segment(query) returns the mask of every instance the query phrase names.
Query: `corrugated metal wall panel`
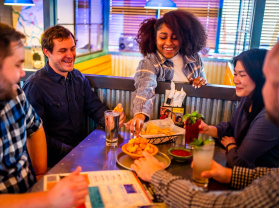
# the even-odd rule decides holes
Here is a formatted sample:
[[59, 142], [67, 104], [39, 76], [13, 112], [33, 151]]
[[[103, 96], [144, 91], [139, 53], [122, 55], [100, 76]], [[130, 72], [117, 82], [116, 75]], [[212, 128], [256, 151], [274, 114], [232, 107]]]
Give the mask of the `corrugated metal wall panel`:
[[[196, 110], [201, 113], [205, 116], [205, 122], [210, 125], [215, 125], [223, 121], [228, 121], [231, 117], [235, 110], [239, 102], [237, 101], [226, 100], [205, 98], [195, 97], [191, 97], [187, 96], [182, 105], [185, 106], [184, 113], [190, 113]], [[115, 107], [119, 103], [123, 103], [124, 112], [127, 117], [127, 121], [133, 117], [132, 110], [133, 101], [132, 100], [132, 91], [124, 90], [105, 89], [97, 88], [93, 88], [93, 90], [104, 104], [108, 106], [111, 109]], [[158, 119], [159, 117], [160, 107], [163, 105], [165, 98], [164, 94], [157, 94], [154, 102], [152, 114], [150, 119]], [[94, 124], [90, 118], [89, 128], [88, 132], [91, 132], [93, 130]], [[20, 81], [20, 85], [21, 87], [25, 81]]]
[[[196, 110], [205, 116], [205, 122], [211, 125], [215, 125], [223, 121], [228, 121], [235, 109], [238, 104], [238, 101], [231, 101], [216, 99], [212, 99], [195, 97], [191, 97], [187, 96], [184, 102], [185, 106], [185, 114], [190, 113]], [[110, 108], [114, 108], [119, 102], [123, 104], [124, 111], [126, 115], [128, 120], [133, 117], [131, 109], [132, 109], [132, 92], [130, 91], [103, 89], [94, 88], [93, 89], [102, 102]], [[153, 107], [153, 112], [150, 119], [158, 119], [159, 115], [160, 109], [164, 101], [164, 94], [156, 94], [156, 96]]]
[[[134, 74], [137, 68], [139, 61], [142, 60], [142, 56], [136, 56], [116, 55], [112, 55], [112, 70], [113, 76], [117, 76], [130, 77]], [[208, 82], [212, 84], [223, 84], [226, 69], [227, 63], [225, 62], [205, 61], [204, 62], [204, 67]]]

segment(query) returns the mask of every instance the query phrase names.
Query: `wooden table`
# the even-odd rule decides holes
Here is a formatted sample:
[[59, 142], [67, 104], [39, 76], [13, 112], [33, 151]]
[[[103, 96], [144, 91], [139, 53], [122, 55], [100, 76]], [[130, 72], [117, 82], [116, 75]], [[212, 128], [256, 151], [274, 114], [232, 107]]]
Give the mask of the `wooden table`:
[[[98, 128], [89, 135], [78, 145], [65, 157], [57, 164], [53, 168], [49, 170], [47, 174], [68, 173], [73, 171], [77, 166], [81, 166], [83, 171], [113, 170], [124, 169], [116, 163], [116, 159], [118, 154], [122, 152], [121, 148], [123, 144], [127, 143], [130, 138], [130, 132], [120, 132], [119, 135], [118, 148], [107, 147], [105, 144], [105, 132], [103, 128]], [[167, 171], [175, 175], [183, 176], [187, 179], [192, 179], [192, 170], [190, 162], [185, 162], [181, 163], [174, 160], [172, 160], [170, 165], [167, 169]], [[175, 146], [183, 146], [183, 136], [177, 139], [176, 143], [169, 143], [161, 144], [157, 145], [160, 151], [168, 155], [168, 149]], [[216, 147], [215, 150], [214, 159], [222, 165], [224, 166], [226, 162], [225, 151], [219, 147]], [[212, 179], [209, 184], [209, 190], [224, 190], [228, 189], [228, 185], [223, 184], [219, 183]], [[37, 191], [43, 190], [43, 182], [41, 178], [31, 189], [32, 192]]]

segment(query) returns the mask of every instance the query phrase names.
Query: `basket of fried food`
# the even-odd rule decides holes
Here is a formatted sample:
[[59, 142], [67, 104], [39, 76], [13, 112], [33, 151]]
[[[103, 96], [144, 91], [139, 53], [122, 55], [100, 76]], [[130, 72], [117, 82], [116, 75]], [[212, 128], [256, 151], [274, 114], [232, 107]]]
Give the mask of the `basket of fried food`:
[[149, 140], [147, 141], [152, 144], [159, 144], [169, 142], [176, 142], [176, 139], [181, 135], [185, 134], [185, 129], [177, 126], [174, 123], [170, 117], [166, 119], [152, 120], [148, 122], [145, 123], [140, 133], [140, 136]]
[[123, 145], [122, 147], [122, 151], [128, 155], [132, 158], [135, 159], [139, 159], [137, 158], [143, 157], [142, 154], [143, 151], [145, 151], [152, 155], [154, 155], [158, 153], [158, 149], [155, 145], [149, 144], [147, 139], [139, 137], [138, 138], [132, 139], [130, 139], [128, 143]]

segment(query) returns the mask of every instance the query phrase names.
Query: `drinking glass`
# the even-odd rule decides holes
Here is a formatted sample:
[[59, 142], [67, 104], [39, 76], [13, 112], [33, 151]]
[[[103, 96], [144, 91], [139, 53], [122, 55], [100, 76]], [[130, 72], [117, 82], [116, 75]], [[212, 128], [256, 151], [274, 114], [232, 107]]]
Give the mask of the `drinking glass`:
[[194, 138], [198, 139], [199, 133], [199, 126], [201, 123], [201, 119], [198, 119], [195, 124], [188, 123], [186, 120], [185, 131], [185, 145], [189, 147], [190, 149], [190, 147], [189, 143], [193, 142]]
[[202, 146], [194, 146], [193, 157], [193, 183], [202, 188], [207, 189], [208, 185], [208, 179], [206, 178], [201, 177], [201, 174], [203, 171], [210, 170], [210, 169], [212, 162], [214, 151], [215, 145], [214, 141], [210, 141], [210, 142]]
[[115, 112], [112, 110], [108, 110], [104, 112], [105, 118], [105, 124], [106, 142], [106, 146], [110, 146], [115, 147], [118, 145], [118, 131], [119, 127], [120, 113], [116, 112]]

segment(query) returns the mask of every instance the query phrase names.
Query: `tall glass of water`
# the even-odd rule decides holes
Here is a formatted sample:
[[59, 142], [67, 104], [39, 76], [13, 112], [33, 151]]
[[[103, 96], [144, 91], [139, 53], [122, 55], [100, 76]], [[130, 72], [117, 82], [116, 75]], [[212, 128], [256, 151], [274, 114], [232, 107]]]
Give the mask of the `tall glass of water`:
[[112, 110], [108, 110], [104, 112], [105, 119], [105, 123], [106, 141], [106, 146], [110, 146], [115, 147], [118, 145], [118, 132], [120, 116], [120, 113], [116, 112], [115, 112]]
[[201, 174], [203, 171], [210, 170], [210, 169], [212, 162], [214, 151], [215, 145], [214, 141], [208, 141], [207, 143], [202, 146], [194, 146], [193, 159], [193, 183], [196, 185], [205, 189], [207, 189], [209, 180], [206, 178], [201, 177]]

